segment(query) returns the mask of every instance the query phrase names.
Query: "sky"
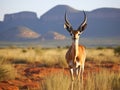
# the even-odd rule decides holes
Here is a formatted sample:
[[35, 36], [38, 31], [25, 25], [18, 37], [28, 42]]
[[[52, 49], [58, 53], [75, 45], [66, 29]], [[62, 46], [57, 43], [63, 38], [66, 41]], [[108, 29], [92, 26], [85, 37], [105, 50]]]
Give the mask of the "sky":
[[120, 8], [120, 0], [0, 0], [0, 21], [3, 21], [4, 17], [5, 14], [18, 13], [16, 12], [25, 11], [31, 11], [36, 12], [38, 17], [39, 17], [46, 12], [57, 5], [68, 5], [76, 9], [81, 10], [90, 11], [95, 9], [104, 7], [115, 8]]

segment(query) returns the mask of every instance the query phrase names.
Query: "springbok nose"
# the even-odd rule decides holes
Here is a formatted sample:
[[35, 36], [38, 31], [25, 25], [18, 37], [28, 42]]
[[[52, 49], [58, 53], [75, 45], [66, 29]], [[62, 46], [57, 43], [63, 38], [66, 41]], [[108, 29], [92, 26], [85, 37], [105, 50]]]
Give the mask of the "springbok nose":
[[78, 38], [74, 37], [73, 36], [73, 40], [76, 40]]

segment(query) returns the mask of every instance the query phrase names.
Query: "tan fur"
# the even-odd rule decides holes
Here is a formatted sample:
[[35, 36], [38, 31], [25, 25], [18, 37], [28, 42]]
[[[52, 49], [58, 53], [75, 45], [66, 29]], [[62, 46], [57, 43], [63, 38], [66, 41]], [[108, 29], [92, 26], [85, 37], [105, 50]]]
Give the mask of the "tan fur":
[[84, 46], [80, 45], [79, 44], [79, 38], [80, 34], [84, 31], [87, 25], [87, 17], [84, 11], [83, 10], [84, 16], [84, 20], [77, 30], [73, 30], [73, 29], [67, 18], [66, 12], [65, 15], [65, 21], [64, 28], [69, 32], [72, 37], [72, 39], [73, 41], [71, 46], [67, 52], [65, 58], [66, 56], [67, 63], [70, 69], [70, 73], [71, 73], [72, 80], [74, 80], [74, 70], [76, 73], [75, 73], [78, 77], [78, 79], [80, 78], [80, 74], [81, 74], [82, 80], [83, 81], [84, 64], [85, 62], [86, 54]]
[[[76, 56], [75, 46], [73, 44], [69, 49], [66, 54], [66, 59], [68, 64], [68, 66], [70, 62], [73, 62], [74, 64], [74, 57], [75, 59], [75, 56], [78, 63], [79, 61], [80, 65], [84, 64], [86, 56], [86, 54], [84, 46], [80, 45], [78, 45], [78, 54]], [[73, 67], [72, 68], [77, 67], [74, 65], [72, 66], [69, 67]]]
[[84, 66], [86, 56], [85, 47], [81, 45], [80, 46], [78, 40], [79, 42], [79, 36], [80, 32], [78, 31], [72, 31], [72, 40], [73, 40], [72, 44], [68, 50], [65, 57], [66, 57], [67, 63], [70, 69], [72, 80], [74, 80], [74, 71], [77, 72], [75, 74], [78, 75], [78, 80], [80, 78], [80, 74], [81, 74], [82, 80], [83, 82], [83, 78]]

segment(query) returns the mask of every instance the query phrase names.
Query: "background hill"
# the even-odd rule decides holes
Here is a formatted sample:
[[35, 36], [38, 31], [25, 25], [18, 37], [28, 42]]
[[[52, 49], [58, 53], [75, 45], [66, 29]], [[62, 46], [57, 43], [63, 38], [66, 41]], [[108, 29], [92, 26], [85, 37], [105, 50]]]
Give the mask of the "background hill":
[[42, 36], [42, 40], [62, 40], [66, 39], [66, 36], [65, 36], [54, 31], [49, 31]]
[[[56, 35], [62, 36], [60, 39], [64, 36], [69, 36], [68, 32], [64, 30], [63, 26], [64, 22], [64, 15], [66, 10], [68, 18], [72, 25], [74, 29], [78, 28], [78, 27], [84, 19], [83, 12], [75, 9], [69, 6], [63, 5], [58, 5], [51, 9], [40, 17], [41, 18], [38, 18], [35, 12], [29, 12], [27, 11], [10, 14], [6, 14], [4, 17], [4, 21], [0, 21], [0, 40], [6, 40], [10, 39], [14, 41], [14, 39], [18, 38], [16, 35], [15, 30], [17, 31], [18, 28], [18, 30], [17, 35], [21, 35], [21, 33], [19, 29], [21, 27], [26, 27], [21, 29], [27, 32], [26, 28], [30, 29], [30, 32], [35, 33], [36, 33], [35, 36], [36, 39], [42, 39], [39, 37], [43, 37], [47, 39], [48, 39], [48, 37], [53, 37], [50, 39], [54, 39], [54, 37], [56, 37], [54, 33], [59, 33]], [[101, 8], [91, 11], [86, 11], [86, 12], [88, 19], [88, 24], [87, 28], [83, 34], [82, 33], [82, 37], [91, 38], [110, 38], [108, 37], [120, 38], [120, 9], [112, 8]], [[26, 34], [25, 37], [21, 37], [24, 38], [29, 37], [29, 34]], [[52, 30], [52, 34], [48, 33]], [[9, 37], [10, 35], [15, 36], [13, 37]], [[28, 38], [26, 40], [30, 39], [32, 38]], [[16, 26], [17, 28], [15, 28]], [[47, 37], [46, 36], [47, 33]], [[21, 38], [20, 36], [19, 38]]]
[[7, 40], [10, 41], [18, 41], [29, 40], [33, 40], [41, 37], [41, 35], [37, 33], [26, 27], [21, 26], [19, 27], [14, 27], [7, 30], [1, 32], [0, 35], [2, 41], [6, 40], [5, 41]]
[[[120, 18], [119, 20], [120, 16], [120, 9], [110, 8], [99, 8], [101, 9], [97, 9], [89, 12], [86, 11], [88, 19], [88, 28], [86, 29], [84, 34], [82, 35], [89, 38], [92, 37], [119, 37], [120, 33]], [[68, 6], [60, 5], [61, 6], [57, 6], [50, 10], [42, 16], [41, 17], [42, 22], [43, 30], [48, 31], [49, 29], [53, 29], [52, 30], [66, 35], [70, 35], [66, 33], [69, 33], [67, 32], [63, 29], [64, 19], [64, 14], [66, 10], [68, 15], [69, 20], [73, 26], [74, 29], [78, 28], [78, 27], [81, 23], [82, 22], [84, 17], [83, 16], [83, 12], [78, 10], [76, 10]], [[46, 28], [44, 25], [44, 24], [48, 26]], [[61, 10], [60, 12], [58, 11]]]

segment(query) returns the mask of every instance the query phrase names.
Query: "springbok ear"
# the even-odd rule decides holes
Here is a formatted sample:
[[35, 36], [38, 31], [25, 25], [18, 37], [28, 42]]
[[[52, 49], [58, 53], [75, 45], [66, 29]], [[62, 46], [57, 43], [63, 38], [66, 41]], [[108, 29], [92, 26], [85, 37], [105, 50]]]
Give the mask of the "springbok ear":
[[68, 25], [70, 24], [64, 23], [64, 29], [65, 29], [70, 32], [71, 32], [72, 28], [72, 26]]
[[77, 30], [80, 30], [78, 31], [82, 32], [86, 29], [87, 25], [87, 17], [84, 11], [83, 10], [84, 16], [84, 20]]
[[73, 29], [69, 21], [68, 21], [66, 13], [65, 14], [65, 20], [64, 27], [67, 31], [71, 33], [71, 32]]

